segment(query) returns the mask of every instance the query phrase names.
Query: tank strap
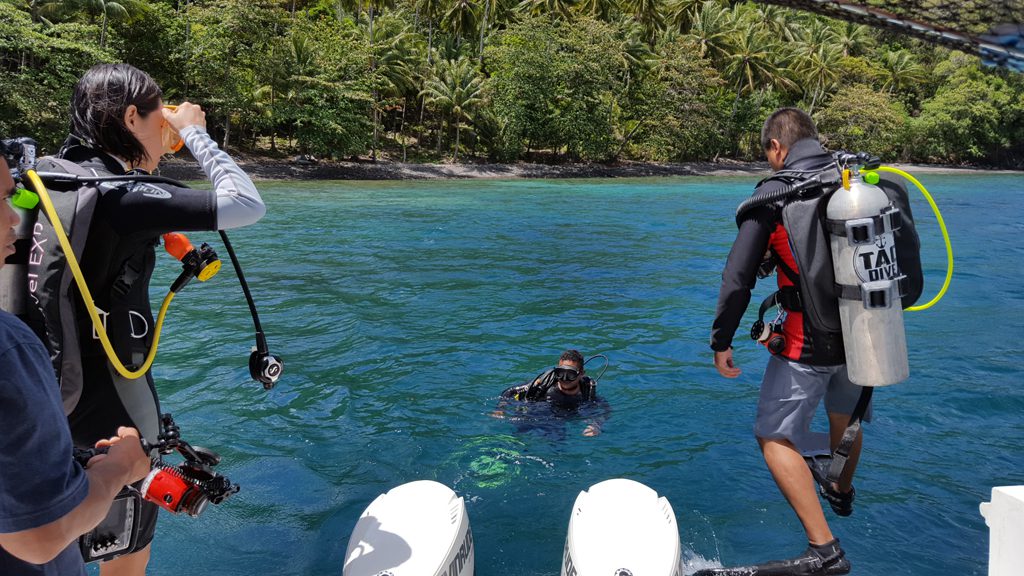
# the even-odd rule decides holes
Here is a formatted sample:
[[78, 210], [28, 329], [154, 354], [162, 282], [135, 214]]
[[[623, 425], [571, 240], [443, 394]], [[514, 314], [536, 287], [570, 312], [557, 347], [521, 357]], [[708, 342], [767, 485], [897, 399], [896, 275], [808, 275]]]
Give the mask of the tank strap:
[[785, 262], [780, 256], [776, 254], [775, 257], [777, 265], [787, 277], [795, 286], [799, 286], [800, 280], [799, 274], [785, 263]]
[[862, 419], [866, 412], [873, 393], [874, 387], [863, 387], [859, 398], [848, 425], [839, 444], [833, 454], [827, 477], [827, 482], [838, 482], [846, 465], [852, 447], [861, 429]]
[[898, 300], [908, 293], [910, 280], [907, 276], [902, 275], [890, 280], [893, 284], [885, 284], [868, 282], [855, 285], [835, 283], [833, 288], [838, 298], [862, 302], [866, 309], [888, 308], [890, 304]]
[[580, 384], [583, 397], [583, 401], [589, 401], [593, 400], [596, 392], [596, 385], [591, 377], [584, 376]]
[[900, 209], [890, 206], [878, 215], [868, 218], [863, 218], [851, 220], [842, 220], [826, 219], [825, 228], [831, 235], [849, 238], [853, 244], [866, 244], [874, 241], [875, 237], [882, 234], [892, 233], [901, 228], [903, 222]]

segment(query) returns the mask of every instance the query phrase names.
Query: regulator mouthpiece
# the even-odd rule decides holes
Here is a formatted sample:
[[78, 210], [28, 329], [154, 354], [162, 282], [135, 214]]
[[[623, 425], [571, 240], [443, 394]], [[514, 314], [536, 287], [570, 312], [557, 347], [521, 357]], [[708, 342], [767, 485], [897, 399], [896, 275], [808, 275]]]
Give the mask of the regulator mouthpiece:
[[199, 249], [195, 248], [184, 234], [178, 233], [168, 233], [163, 236], [165, 248], [172, 256], [182, 262], [183, 270], [172, 286], [171, 291], [178, 292], [194, 277], [198, 278], [201, 282], [205, 282], [217, 274], [222, 264], [213, 248], [206, 243], [202, 244]]

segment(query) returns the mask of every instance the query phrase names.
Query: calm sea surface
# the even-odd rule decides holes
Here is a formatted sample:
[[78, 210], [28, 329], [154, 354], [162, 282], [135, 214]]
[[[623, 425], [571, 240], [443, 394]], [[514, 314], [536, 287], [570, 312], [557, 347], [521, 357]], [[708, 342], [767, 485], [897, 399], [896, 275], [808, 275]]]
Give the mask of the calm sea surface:
[[[243, 487], [240, 494], [197, 519], [162, 515], [150, 575], [217, 574], [340, 575], [348, 538], [361, 511], [379, 494], [406, 481], [433, 478], [465, 497], [475, 537], [477, 575], [486, 576], [557, 575], [572, 503], [579, 491], [607, 478], [624, 477], [642, 482], [668, 498], [676, 513], [688, 566], [747, 563], [794, 555], [805, 547], [803, 532], [763, 465], [752, 431], [758, 387], [767, 354], [743, 336], [757, 309], [752, 305], [737, 338], [738, 380], [725, 380], [714, 371], [707, 343], [723, 264], [734, 236], [733, 211], [757, 178], [677, 178], [635, 180], [261, 183], [269, 214], [260, 224], [230, 234], [254, 292], [271, 346], [287, 363], [284, 379], [270, 393], [248, 378], [246, 362], [252, 342], [252, 322], [218, 236], [192, 234], [215, 245], [227, 264], [215, 280], [190, 285], [173, 302], [155, 371], [165, 410], [173, 412], [186, 440], [221, 452], [223, 472]], [[941, 206], [958, 257], [952, 287], [938, 307], [906, 316], [912, 378], [876, 393], [875, 421], [868, 426], [854, 516], [831, 521], [859, 575], [985, 575], [989, 532], [977, 508], [994, 486], [1024, 484], [1024, 224], [1021, 219], [1024, 177], [1018, 175], [922, 176]], [[610, 356], [611, 364], [600, 385], [614, 412], [600, 437], [584, 438], [580, 421], [567, 421], [564, 435], [517, 433], [511, 423], [490, 417], [500, 390], [540, 372], [569, 347]], [[946, 258], [935, 219], [918, 195], [913, 206], [924, 246], [927, 299], [940, 287]], [[162, 253], [152, 291], [161, 298], [179, 267]], [[764, 281], [754, 293], [758, 300], [771, 291]]]

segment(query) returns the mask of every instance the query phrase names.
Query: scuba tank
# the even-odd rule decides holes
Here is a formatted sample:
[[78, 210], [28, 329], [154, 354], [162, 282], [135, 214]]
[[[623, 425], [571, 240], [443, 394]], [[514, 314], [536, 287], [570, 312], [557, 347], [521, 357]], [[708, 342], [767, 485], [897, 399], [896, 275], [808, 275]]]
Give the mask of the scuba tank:
[[28, 284], [26, 280], [28, 273], [28, 263], [31, 256], [30, 251], [33, 246], [32, 239], [36, 212], [33, 205], [25, 205], [39, 199], [33, 194], [20, 191], [11, 199], [11, 205], [21, 221], [15, 229], [16, 239], [15, 246], [16, 252], [7, 259], [0, 271], [0, 309], [15, 315], [24, 321], [27, 317], [29, 308]]
[[901, 227], [901, 211], [893, 205], [883, 190], [864, 180], [869, 179], [878, 182], [877, 174], [862, 175], [846, 170], [843, 175], [843, 186], [836, 190], [828, 201], [826, 227], [829, 233], [832, 258], [849, 380], [861, 386], [883, 386], [898, 383], [909, 377], [909, 369], [900, 286], [903, 279], [897, 259], [895, 232]]
[[[11, 198], [11, 206], [21, 221], [15, 229], [16, 239], [15, 245], [16, 253], [7, 258], [4, 267], [0, 267], [0, 309], [15, 315], [25, 322], [29, 312], [29, 283], [32, 279], [26, 280], [28, 273], [28, 264], [35, 246], [32, 240], [34, 227], [36, 223], [36, 207], [39, 200], [37, 195], [20, 187]], [[23, 137], [4, 141], [3, 146], [14, 181], [19, 182], [24, 171], [34, 168], [36, 160], [36, 142], [29, 138]]]

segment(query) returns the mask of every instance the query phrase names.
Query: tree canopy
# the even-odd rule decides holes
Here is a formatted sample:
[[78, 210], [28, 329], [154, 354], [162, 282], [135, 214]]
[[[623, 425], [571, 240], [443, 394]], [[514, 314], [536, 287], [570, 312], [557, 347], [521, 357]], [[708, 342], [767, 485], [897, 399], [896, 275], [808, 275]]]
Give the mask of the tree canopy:
[[206, 108], [210, 131], [224, 147], [268, 155], [301, 153], [327, 157], [372, 157], [440, 161], [473, 157], [504, 161], [672, 161], [761, 158], [757, 136], [762, 120], [777, 106], [797, 106], [812, 112], [829, 147], [871, 151], [889, 161], [945, 162], [1024, 167], [1024, 75], [984, 66], [974, 57], [858, 25], [768, 5], [701, 0], [0, 0], [0, 133], [32, 136], [51, 152], [66, 135], [67, 105], [74, 82], [89, 67], [100, 62], [129, 62], [150, 73], [163, 88], [166, 102], [192, 100]]

